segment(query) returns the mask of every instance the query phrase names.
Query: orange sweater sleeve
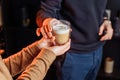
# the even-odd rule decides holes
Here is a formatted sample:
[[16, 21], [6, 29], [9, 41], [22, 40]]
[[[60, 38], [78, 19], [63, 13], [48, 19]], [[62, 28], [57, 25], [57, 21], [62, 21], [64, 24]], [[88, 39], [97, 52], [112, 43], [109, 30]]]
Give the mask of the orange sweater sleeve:
[[30, 45], [25, 48], [22, 49], [22, 50], [15, 54], [10, 56], [7, 58], [3, 59], [3, 60], [11, 75], [14, 76], [20, 73], [24, 70], [25, 70], [25, 69], [33, 60], [38, 54], [40, 51], [39, 47], [38, 49], [38, 45], [37, 41], [35, 42], [34, 43]]
[[43, 79], [45, 76], [50, 66], [54, 60], [55, 60], [56, 56], [53, 52], [49, 50], [44, 48], [43, 50], [42, 48], [42, 50], [33, 61], [26, 69], [18, 78], [17, 80], [43, 80]]

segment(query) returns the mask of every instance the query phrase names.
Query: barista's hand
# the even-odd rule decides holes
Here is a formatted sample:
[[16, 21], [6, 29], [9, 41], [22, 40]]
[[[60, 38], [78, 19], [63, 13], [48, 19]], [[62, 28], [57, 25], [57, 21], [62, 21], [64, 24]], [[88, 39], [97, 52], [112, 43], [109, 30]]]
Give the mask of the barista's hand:
[[48, 38], [52, 40], [53, 42], [55, 40], [54, 36], [52, 34], [52, 29], [51, 25], [55, 25], [55, 24], [59, 23], [59, 20], [58, 20], [54, 18], [48, 18], [44, 20], [42, 26], [43, 27], [41, 27], [36, 30], [36, 33], [39, 37], [41, 32], [44, 38]]
[[113, 35], [113, 31], [111, 23], [109, 20], [105, 20], [101, 26], [100, 27], [99, 32], [99, 36], [101, 36], [100, 41], [111, 40], [111, 39]]
[[58, 45], [49, 47], [48, 49], [54, 52], [56, 56], [62, 55], [63, 54], [70, 49], [70, 45], [71, 41], [70, 39], [68, 42], [63, 45]]

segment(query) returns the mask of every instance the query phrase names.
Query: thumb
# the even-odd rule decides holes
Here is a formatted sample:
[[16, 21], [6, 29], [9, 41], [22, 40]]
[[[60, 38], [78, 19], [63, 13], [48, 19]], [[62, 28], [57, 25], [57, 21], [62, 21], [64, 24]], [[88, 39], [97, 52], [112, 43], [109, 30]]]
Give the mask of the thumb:
[[103, 23], [100, 27], [99, 32], [100, 37], [103, 33], [104, 29], [104, 25]]
[[41, 33], [40, 28], [37, 28], [36, 31], [36, 35], [39, 36], [40, 36], [40, 31]]

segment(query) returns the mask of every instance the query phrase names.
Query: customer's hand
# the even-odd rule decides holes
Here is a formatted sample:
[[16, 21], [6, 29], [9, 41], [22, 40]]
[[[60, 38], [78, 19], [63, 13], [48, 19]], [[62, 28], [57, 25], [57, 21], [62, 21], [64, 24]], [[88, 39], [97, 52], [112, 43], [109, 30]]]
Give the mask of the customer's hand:
[[43, 48], [47, 48], [48, 47], [53, 46], [53, 42], [49, 39], [47, 39], [43, 37], [43, 38], [38, 41], [37, 41], [39, 49]]
[[59, 45], [48, 47], [48, 49], [54, 52], [56, 56], [62, 55], [63, 54], [70, 49], [70, 45], [71, 41], [70, 39], [68, 42], [63, 45], [61, 45], [57, 46]]
[[51, 25], [54, 25], [59, 23], [59, 20], [58, 20], [54, 18], [48, 18], [44, 20], [42, 26], [43, 27], [37, 28], [36, 32], [37, 36], [41, 36], [40, 35], [41, 32], [44, 38], [48, 38], [52, 40], [53, 42], [55, 39], [55, 38], [52, 34], [52, 29]]
[[111, 39], [113, 35], [113, 31], [111, 23], [109, 20], [105, 20], [101, 26], [100, 27], [99, 32], [99, 36], [101, 36], [100, 41], [111, 40]]

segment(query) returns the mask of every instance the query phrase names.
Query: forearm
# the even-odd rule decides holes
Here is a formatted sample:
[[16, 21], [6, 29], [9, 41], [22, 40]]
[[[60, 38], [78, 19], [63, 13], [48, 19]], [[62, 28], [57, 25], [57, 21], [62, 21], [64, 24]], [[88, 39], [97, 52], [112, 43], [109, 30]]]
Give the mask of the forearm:
[[61, 10], [60, 9], [61, 4], [60, 6], [62, 0], [47, 0], [44, 2], [45, 1], [42, 2], [41, 0], [41, 8], [38, 12], [36, 16], [36, 20], [37, 24], [39, 27], [42, 26], [42, 22], [47, 18], [56, 18], [57, 16], [57, 11]]
[[43, 80], [43, 79], [45, 76], [50, 66], [54, 60], [55, 60], [56, 56], [52, 51], [45, 49], [43, 49], [37, 56], [33, 61], [26, 69], [18, 78], [17, 80]]
[[37, 54], [41, 51], [40, 50], [38, 47], [38, 43], [36, 42], [30, 45], [25, 48], [22, 49], [22, 50], [15, 54], [8, 57], [9, 58], [4, 59], [4, 63], [5, 63], [12, 76], [13, 76], [19, 73], [25, 69], [26, 67], [27, 66], [31, 63], [35, 56], [36, 58]]

